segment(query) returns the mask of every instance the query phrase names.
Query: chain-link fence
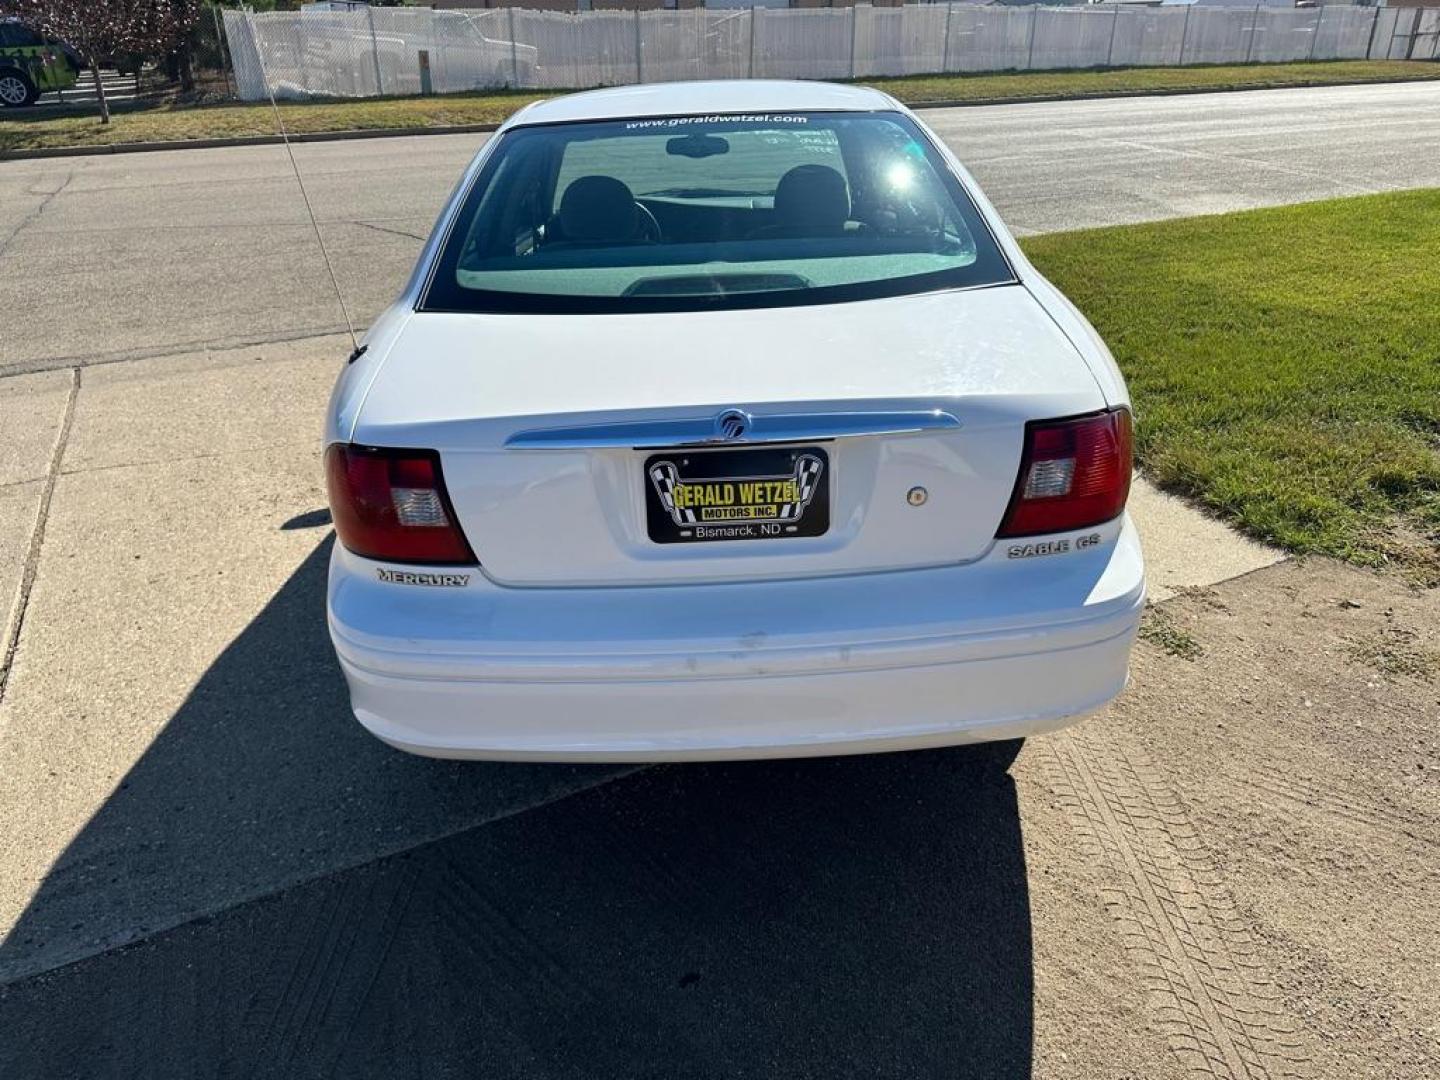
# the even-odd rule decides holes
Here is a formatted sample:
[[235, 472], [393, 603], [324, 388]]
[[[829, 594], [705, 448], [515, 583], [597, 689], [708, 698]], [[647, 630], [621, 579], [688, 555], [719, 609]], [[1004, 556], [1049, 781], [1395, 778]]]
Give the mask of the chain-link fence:
[[290, 98], [407, 95], [508, 87], [569, 89], [640, 82], [749, 77], [837, 79], [920, 74], [1155, 65], [1242, 63], [1345, 59], [1435, 59], [1440, 56], [1440, 9], [1323, 6], [1307, 9], [1282, 8], [1094, 6], [1058, 8], [926, 4], [891, 8], [872, 8], [546, 12], [511, 8], [464, 11], [389, 8], [256, 14], [225, 12], [225, 29], [239, 97], [252, 101], [266, 96], [266, 78], [277, 96]]

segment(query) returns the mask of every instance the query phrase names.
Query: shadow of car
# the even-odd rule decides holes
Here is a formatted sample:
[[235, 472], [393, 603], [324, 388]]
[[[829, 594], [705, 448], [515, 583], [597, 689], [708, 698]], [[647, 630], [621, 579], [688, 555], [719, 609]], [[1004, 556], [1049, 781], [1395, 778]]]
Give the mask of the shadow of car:
[[213, 664], [172, 719], [52, 868], [0, 951], [0, 1076], [384, 1076], [436, 1075], [638, 1077], [858, 1075], [1020, 1078], [1031, 1074], [1032, 982], [1029, 902], [1015, 788], [1007, 770], [1015, 744], [865, 757], [624, 770], [436, 762], [393, 753], [353, 725], [321, 618], [327, 539]]

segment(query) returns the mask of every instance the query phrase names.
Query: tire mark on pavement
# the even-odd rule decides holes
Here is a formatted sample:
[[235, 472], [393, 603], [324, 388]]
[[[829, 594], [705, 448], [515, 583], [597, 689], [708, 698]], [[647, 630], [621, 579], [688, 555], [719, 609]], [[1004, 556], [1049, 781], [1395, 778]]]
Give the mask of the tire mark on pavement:
[[1108, 879], [1101, 889], [1104, 904], [1118, 922], [1126, 951], [1140, 966], [1158, 1027], [1174, 1054], [1191, 1073], [1221, 1080], [1271, 1080], [1275, 1077], [1300, 1076], [1307, 1059], [1253, 939], [1179, 799], [1156, 767], [1099, 733], [1071, 731], [1052, 741], [1043, 768], [1082, 841], [1082, 849]]
[[456, 862], [447, 862], [440, 870], [441, 885], [434, 898], [435, 911], [451, 929], [453, 947], [471, 955], [477, 966], [494, 974], [480, 995], [480, 1005], [488, 1012], [520, 1021], [533, 1010], [537, 990], [549, 1008], [572, 1012], [594, 1012], [600, 1004], [596, 992], [576, 977], [562, 957], [549, 950], [523, 925], [503, 897], [492, 896], [480, 877]]
[[0, 704], [3, 704], [23, 628], [32, 589], [35, 581], [51, 503], [71, 431], [78, 394], [81, 384], [81, 372], [78, 367], [72, 369], [69, 389], [58, 433], [47, 468], [45, 480], [23, 566], [18, 595], [6, 627], [0, 659]]
[[[411, 904], [415, 888], [414, 871], [389, 877], [377, 876], [365, 888], [337, 894], [313, 910], [294, 949], [273, 949], [269, 966], [282, 987], [265, 1008], [265, 1034], [256, 1042], [264, 1051], [260, 1066], [250, 1075], [286, 1077], [315, 1069], [322, 1061], [333, 1070], [368, 999]], [[357, 947], [377, 940], [383, 943], [379, 949]], [[330, 1022], [337, 1013], [346, 1016], [340, 1023]], [[357, 963], [369, 966], [369, 971], [357, 970]]]
[[1427, 846], [1440, 846], [1440, 820], [1414, 806], [1403, 807], [1403, 812], [1413, 825], [1401, 817], [1401, 810], [1367, 800], [1357, 799], [1353, 793], [1345, 792], [1343, 797], [1291, 772], [1281, 773], [1258, 762], [1255, 767], [1224, 772], [1224, 778], [1240, 787], [1253, 789], [1261, 793], [1350, 823], [1399, 835]]
[[426, 236], [405, 230], [392, 228], [365, 221], [356, 220], [351, 222], [335, 222], [329, 224], [352, 224], [375, 231], [416, 240], [423, 243], [427, 240]]

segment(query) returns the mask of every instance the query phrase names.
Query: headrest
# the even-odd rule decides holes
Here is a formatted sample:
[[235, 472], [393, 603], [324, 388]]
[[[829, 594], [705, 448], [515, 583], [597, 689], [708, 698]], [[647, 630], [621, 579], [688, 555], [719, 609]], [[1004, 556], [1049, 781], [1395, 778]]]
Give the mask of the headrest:
[[808, 164], [792, 168], [783, 175], [776, 188], [774, 204], [777, 219], [787, 228], [798, 228], [821, 234], [840, 230], [850, 215], [850, 199], [846, 182], [839, 172], [830, 167], [816, 164]]
[[592, 175], [579, 178], [569, 184], [562, 196], [558, 216], [564, 239], [571, 242], [620, 242], [634, 239], [638, 231], [638, 212], [632, 192], [622, 181], [608, 176]]

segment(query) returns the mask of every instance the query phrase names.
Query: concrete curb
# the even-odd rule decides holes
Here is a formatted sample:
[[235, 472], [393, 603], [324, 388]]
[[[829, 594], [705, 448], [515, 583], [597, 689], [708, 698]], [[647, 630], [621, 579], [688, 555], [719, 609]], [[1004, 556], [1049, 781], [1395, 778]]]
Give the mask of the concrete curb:
[[[1125, 90], [975, 99], [943, 99], [904, 103], [915, 110], [1073, 101], [1231, 93], [1286, 89], [1302, 89], [1440, 81], [1440, 77], [1397, 76], [1384, 78], [1339, 80], [1298, 84], [1259, 84], [1205, 88], [1167, 88], [1148, 90]], [[0, 161], [52, 158], [281, 144], [285, 141], [278, 134], [234, 137], [0, 151]], [[289, 141], [295, 144], [363, 139], [489, 133], [499, 129], [500, 122], [460, 125], [370, 129], [357, 129], [289, 134]]]
[[[150, 152], [282, 144], [284, 140], [279, 134], [188, 140], [125, 143], [90, 146], [39, 148], [28, 150], [0, 151], [0, 161], [48, 158], [58, 158]], [[364, 139], [494, 132], [499, 127], [498, 123], [347, 130], [295, 133], [289, 135], [289, 141], [294, 144]]]
[[1236, 93], [1291, 89], [1299, 90], [1320, 88], [1407, 83], [1426, 83], [1440, 81], [1440, 75], [1431, 77], [1415, 76], [1341, 80], [1307, 83], [1289, 83], [1257, 84], [1203, 88], [1162, 88], [1146, 90], [1125, 90], [1035, 95], [989, 99], [930, 100], [904, 103], [909, 108], [914, 110], [1073, 101]]

